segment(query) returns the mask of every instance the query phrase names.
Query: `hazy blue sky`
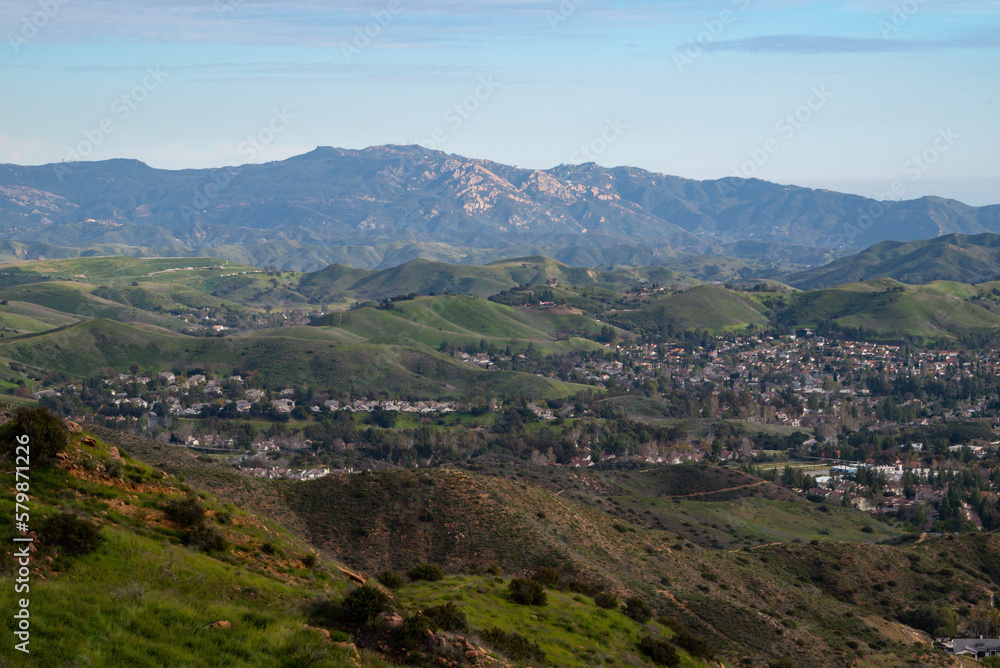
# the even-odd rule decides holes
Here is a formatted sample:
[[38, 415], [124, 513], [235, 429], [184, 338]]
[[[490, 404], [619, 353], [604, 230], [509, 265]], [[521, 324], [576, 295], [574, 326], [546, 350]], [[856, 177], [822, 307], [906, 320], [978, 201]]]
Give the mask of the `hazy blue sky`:
[[938, 194], [975, 204], [1000, 203], [1000, 3], [974, 0], [857, 0], [839, 3], [798, 0], [615, 1], [559, 0], [382, 0], [346, 3], [306, 0], [5, 0], [0, 6], [0, 82], [0, 161], [34, 165], [63, 159], [133, 157], [162, 168], [202, 167], [280, 159], [325, 145], [353, 148], [389, 143], [420, 143], [443, 151], [536, 168], [593, 160], [603, 165], [628, 165], [697, 179], [738, 175], [894, 198]]

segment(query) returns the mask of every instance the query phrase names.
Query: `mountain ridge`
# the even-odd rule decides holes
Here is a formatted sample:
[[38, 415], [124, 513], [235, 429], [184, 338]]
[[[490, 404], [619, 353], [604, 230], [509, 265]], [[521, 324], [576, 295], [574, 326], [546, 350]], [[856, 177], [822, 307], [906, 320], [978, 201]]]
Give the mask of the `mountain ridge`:
[[[517, 255], [551, 254], [554, 248], [609, 250], [632, 247], [656, 253], [734, 254], [749, 258], [804, 254], [796, 246], [812, 249], [821, 263], [823, 250], [840, 254], [889, 239], [904, 241], [952, 233], [1000, 232], [1000, 205], [976, 208], [941, 197], [882, 203], [859, 196], [733, 177], [703, 181], [655, 173], [633, 167], [604, 168], [592, 163], [561, 165], [545, 170], [527, 169], [415, 147], [389, 145], [358, 150], [323, 147], [286, 160], [211, 169], [162, 170], [128, 159], [33, 166], [0, 165], [0, 243], [20, 245], [21, 254], [70, 253], [64, 248], [114, 247], [136, 255], [245, 253], [260, 264], [276, 243], [288, 252], [269, 255], [287, 268], [312, 269], [334, 262], [338, 250], [404, 244], [443, 244], [467, 255], [504, 247], [521, 246]], [[637, 263], [649, 260], [626, 252], [620, 259]], [[423, 256], [419, 246], [407, 258]]]

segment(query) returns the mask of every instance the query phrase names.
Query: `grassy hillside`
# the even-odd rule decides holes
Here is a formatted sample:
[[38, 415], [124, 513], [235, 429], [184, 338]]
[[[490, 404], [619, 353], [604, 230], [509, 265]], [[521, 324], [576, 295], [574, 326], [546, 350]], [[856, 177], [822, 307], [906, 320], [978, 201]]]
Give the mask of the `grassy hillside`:
[[980, 331], [994, 331], [1000, 324], [1000, 316], [974, 302], [965, 301], [972, 289], [952, 283], [934, 283], [927, 286], [910, 286], [887, 279], [877, 279], [829, 289], [795, 293], [789, 297], [786, 308], [778, 316], [777, 321], [794, 326], [809, 326], [825, 320], [849, 327], [857, 327], [889, 336], [918, 336], [933, 339], [949, 338], [965, 332]]
[[[315, 596], [337, 595], [348, 587], [344, 575], [281, 525], [222, 501], [208, 491], [197, 492], [175, 478], [83, 433], [73, 434], [67, 453], [53, 466], [44, 463], [35, 449], [30, 478], [30, 518], [36, 550], [31, 555], [30, 591], [15, 593], [14, 561], [8, 548], [2, 555], [0, 605], [9, 612], [20, 608], [16, 601], [21, 595], [30, 598], [30, 655], [15, 651], [11, 641], [0, 648], [0, 662], [8, 666], [100, 665], [112, 667], [194, 665], [207, 661], [225, 666], [348, 666], [347, 653], [324, 641], [317, 631], [303, 631], [306, 603]], [[187, 501], [206, 515], [197, 525], [172, 518], [170, 505]], [[14, 514], [14, 499], [4, 494], [0, 506], [8, 518]], [[6, 477], [11, 475], [13, 462], [6, 449], [0, 461]], [[5, 445], [14, 436], [10, 425], [0, 428]], [[13, 622], [9, 615], [3, 625], [6, 636], [13, 638]], [[12, 546], [13, 528], [6, 524], [4, 542]], [[367, 655], [363, 665], [385, 665], [376, 657]], [[231, 627], [219, 630], [208, 625], [224, 619]], [[92, 529], [59, 530], [65, 524]], [[97, 542], [82, 538], [96, 532]]]
[[419, 259], [389, 269], [377, 270], [354, 269], [343, 265], [333, 265], [315, 273], [303, 275], [297, 290], [313, 302], [341, 301], [344, 297], [364, 300], [411, 294], [451, 293], [487, 297], [517, 286], [556, 284], [583, 287], [601, 287], [619, 290], [645, 283], [657, 283], [673, 287], [690, 287], [699, 282], [664, 267], [624, 267], [603, 271], [568, 266], [546, 257], [537, 256], [504, 260], [481, 266], [452, 264]]
[[931, 239], [906, 242], [884, 241], [854, 255], [838, 259], [828, 264], [790, 276], [785, 282], [802, 289], [814, 289], [884, 277], [911, 284], [922, 284], [941, 280], [975, 284], [994, 280], [1000, 273], [1000, 236], [993, 234], [966, 235], [952, 234]]
[[[30, 654], [18, 653], [9, 642], [0, 651], [3, 666], [97, 665], [113, 667], [192, 665], [341, 668], [348, 666], [435, 665], [437, 657], [447, 657], [461, 665], [488, 665], [502, 668], [523, 665], [526, 658], [534, 665], [587, 666], [597, 661], [647, 667], [655, 665], [638, 649], [642, 637], [677, 638], [678, 627], [634, 620], [615, 608], [599, 608], [591, 597], [550, 585], [545, 606], [515, 604], [501, 572], [449, 576], [437, 582], [394, 582], [392, 593], [377, 584], [356, 588], [366, 575], [342, 567], [273, 520], [250, 509], [273, 497], [273, 485], [242, 478], [228, 469], [217, 475], [187, 452], [137, 440], [108, 442], [77, 432], [55, 465], [36, 461], [31, 474], [31, 523], [36, 549], [31, 558], [30, 595]], [[358, 619], [348, 601], [358, 590], [383, 591], [383, 609], [405, 625], [395, 627], [391, 617]], [[7, 551], [0, 557], [1, 603], [8, 612], [19, 609], [14, 590], [15, 562]], [[690, 667], [705, 664], [678, 647], [676, 665]], [[447, 606], [452, 614], [444, 624], [430, 615], [436, 606]], [[180, 470], [218, 490], [190, 487]], [[13, 514], [13, 499], [0, 498], [0, 511]], [[9, 475], [13, 462], [4, 451], [0, 466]], [[5, 443], [13, 434], [10, 424], [0, 427]], [[14, 622], [9, 617], [2, 625], [10, 637]], [[480, 656], [469, 661], [470, 647]]]
[[314, 336], [319, 330], [304, 328], [297, 330], [269, 330], [231, 337], [193, 337], [105, 320], [90, 320], [69, 327], [12, 340], [0, 339], [0, 359], [6, 358], [42, 370], [61, 370], [76, 376], [86, 376], [109, 368], [125, 374], [134, 363], [146, 370], [200, 368], [211, 362], [219, 373], [244, 372], [265, 386], [276, 388], [312, 383], [332, 391], [373, 395], [382, 392], [422, 398], [445, 398], [491, 394], [502, 397], [524, 395], [542, 398], [564, 397], [574, 392], [573, 386], [546, 378], [515, 372], [487, 372], [421, 346], [346, 342], [338, 336]]
[[[459, 634], [497, 657], [515, 646], [488, 632], [493, 626], [537, 645], [545, 660], [521, 659], [515, 665], [653, 665], [637, 649], [643, 635], [682, 644], [682, 631], [706, 642], [725, 666], [765, 666], [782, 658], [794, 665], [939, 666], [958, 665], [930, 646], [928, 633], [904, 624], [959, 623], [985, 611], [1000, 579], [1000, 540], [993, 536], [941, 537], [893, 545], [873, 543], [886, 533], [863, 514], [832, 508], [825, 527], [808, 517], [816, 506], [739, 473], [711, 467], [604, 470], [562, 470], [473, 462], [478, 471], [435, 470], [370, 473], [297, 483], [248, 479], [224, 465], [134, 437], [122, 438], [114, 452], [104, 442], [75, 435], [67, 457], [52, 470], [40, 463], [32, 470], [32, 517], [39, 536], [32, 587], [32, 655], [26, 664], [4, 647], [0, 656], [19, 665], [61, 665], [72, 662], [114, 666], [178, 665], [212, 661], [235, 666], [342, 666], [347, 656], [302, 623], [329, 627], [336, 638], [378, 647], [364, 625], [318, 624], [311, 601], [339, 601], [352, 588], [338, 562], [368, 574], [391, 567], [399, 574], [422, 562], [438, 562], [449, 575], [437, 582], [394, 582], [394, 608], [407, 619], [449, 602], [464, 616], [464, 631], [436, 632], [449, 643]], [[50, 516], [69, 510], [98, 526], [101, 538], [94, 552], [70, 556], [44, 524]], [[225, 537], [224, 549], [201, 548], [166, 509], [194, 493], [206, 511], [205, 525]], [[739, 529], [724, 519], [762, 514], [755, 524], [767, 526], [769, 512], [786, 533], [736, 548], [712, 549], [710, 530], [737, 536]], [[519, 606], [509, 597], [509, 577], [544, 573], [547, 605]], [[622, 600], [636, 594], [651, 607], [654, 619], [640, 624], [615, 609], [596, 606], [594, 584]], [[414, 648], [391, 655], [407, 665], [422, 665], [440, 651]], [[361, 665], [380, 665], [387, 658], [362, 649]], [[676, 666], [706, 665], [680, 649]], [[14, 609], [8, 565], [2, 605]], [[816, 539], [800, 533], [796, 523], [813, 522]], [[231, 622], [230, 630], [203, 627], [218, 618]], [[668, 517], [677, 518], [679, 532], [659, 526]], [[0, 511], [13, 512], [9, 497]]]
[[[451, 571], [496, 564], [501, 569], [529, 573], [542, 566], [552, 566], [566, 578], [595, 582], [621, 595], [639, 592], [662, 614], [675, 618], [711, 641], [729, 665], [763, 665], [782, 656], [796, 665], [857, 665], [862, 666], [951, 665], [948, 658], [931, 650], [929, 636], [898, 621], [924, 606], [943, 606], [969, 616], [989, 603], [985, 593], [994, 586], [989, 555], [1000, 555], [1000, 540], [992, 536], [957, 538], [894, 546], [873, 544], [894, 532], [856, 511], [811, 504], [765, 484], [736, 491], [720, 485], [747, 484], [740, 474], [705, 472], [696, 467], [635, 472], [624, 477], [610, 471], [558, 471], [517, 467], [484, 475], [454, 471], [433, 471], [382, 473], [283, 486], [291, 507], [314, 542], [355, 566], [403, 570], [420, 561], [434, 560]], [[439, 586], [420, 585], [435, 601], [446, 592], [461, 598], [479, 620], [507, 617], [509, 610], [475, 602], [476, 597], [492, 590], [489, 581], [458, 579]], [[565, 665], [589, 665], [587, 656], [599, 651], [588, 643], [579, 643]], [[725, 537], [744, 548], [712, 548]], [[681, 493], [705, 497], [672, 498]], [[559, 616], [535, 614], [550, 621]]]
[[624, 311], [614, 314], [613, 321], [625, 327], [651, 329], [668, 326], [678, 331], [700, 328], [715, 332], [744, 328], [748, 325], [766, 326], [768, 322], [767, 308], [752, 296], [715, 286], [704, 285], [659, 299], [640, 310], [630, 312]]
[[526, 308], [517, 309], [477, 298], [460, 296], [439, 296], [394, 302], [391, 308], [366, 308], [345, 312], [337, 312], [313, 322], [314, 326], [334, 328], [351, 334], [362, 340], [376, 340], [386, 337], [401, 337], [436, 348], [442, 343], [476, 344], [483, 340], [503, 345], [511, 341], [532, 342], [543, 349], [560, 350], [580, 347], [598, 349], [600, 345], [591, 341], [583, 341], [579, 337], [596, 337], [603, 326], [592, 319], [577, 313]]

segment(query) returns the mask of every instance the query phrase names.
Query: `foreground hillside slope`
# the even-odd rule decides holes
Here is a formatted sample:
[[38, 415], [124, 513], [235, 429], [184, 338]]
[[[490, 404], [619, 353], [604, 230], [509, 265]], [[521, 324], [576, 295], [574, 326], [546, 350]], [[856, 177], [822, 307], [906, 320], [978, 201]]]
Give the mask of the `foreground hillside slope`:
[[[653, 665], [638, 648], [647, 636], [675, 647], [676, 666], [706, 665], [696, 654], [715, 657], [725, 665], [958, 666], [949, 656], [931, 648], [928, 632], [945, 633], [984, 613], [1000, 579], [1000, 541], [993, 535], [954, 536], [888, 544], [870, 542], [888, 534], [865, 514], [818, 506], [744, 474], [703, 466], [569, 471], [482, 460], [463, 470], [394, 471], [334, 477], [303, 483], [248, 479], [224, 465], [188, 451], [100, 430], [73, 434], [67, 453], [50, 466], [39, 462], [32, 474], [32, 510], [39, 542], [32, 588], [33, 641], [40, 652], [19, 665], [51, 665], [77, 661], [114, 666], [214, 662], [224, 665], [346, 665], [347, 656], [302, 624], [325, 626], [338, 638], [360, 644], [364, 666], [390, 658], [410, 664], [438, 656], [438, 651], [401, 639], [398, 651], [366, 653], [374, 626], [336, 622], [309, 601], [344, 599], [351, 578], [390, 569], [400, 573], [429, 562], [443, 566], [444, 580], [393, 582], [395, 607], [403, 617], [421, 619], [415, 612], [450, 603], [464, 614], [462, 628], [480, 630], [470, 645], [496, 644], [484, 650], [505, 666], [504, 652], [535, 658], [514, 659], [521, 665]], [[100, 537], [94, 550], [72, 557], [48, 521], [66, 513], [95, 525]], [[523, 606], [511, 600], [504, 574], [535, 575], [547, 590], [547, 605]], [[620, 600], [638, 595], [656, 619], [641, 623], [595, 604], [601, 589]], [[741, 515], [750, 506], [761, 527], [798, 525], [795, 534], [748, 533]], [[205, 508], [205, 519], [185, 526], [173, 507], [186, 500]], [[229, 629], [197, 628], [217, 620], [229, 621]], [[12, 587], [4, 586], [5, 609], [11, 607]], [[745, 547], [712, 547], [727, 540]]]

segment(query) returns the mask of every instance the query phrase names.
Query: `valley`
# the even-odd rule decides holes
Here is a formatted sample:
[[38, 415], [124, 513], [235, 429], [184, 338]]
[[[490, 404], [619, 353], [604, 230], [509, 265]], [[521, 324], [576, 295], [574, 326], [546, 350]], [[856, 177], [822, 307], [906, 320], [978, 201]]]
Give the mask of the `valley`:
[[[718, 284], [657, 267], [575, 269], [547, 258], [529, 257], [482, 266], [419, 261], [381, 272], [333, 266], [312, 274], [264, 269], [219, 260], [104, 258], [18, 262], [0, 267], [3, 281], [0, 387], [14, 405], [42, 407], [75, 422], [135, 461], [281, 526], [315, 554], [290, 570], [335, 596], [349, 592], [343, 573], [403, 573], [425, 563], [442, 569], [446, 586], [414, 580], [390, 599], [403, 620], [420, 607], [457, 606], [480, 639], [469, 645], [515, 663], [543, 656], [559, 665], [591, 665], [627, 655], [639, 665], [665, 651], [668, 665], [699, 665], [708, 653], [728, 665], [805, 665], [821, 656], [854, 665], [951, 665], [930, 637], [987, 629], [994, 530], [1000, 527], [996, 334], [999, 315], [991, 282], [906, 284], [886, 277], [807, 291], [773, 280]], [[372, 641], [378, 619], [359, 624], [334, 615], [319, 625], [356, 644], [368, 665], [402, 656], [435, 656], [419, 641]], [[659, 620], [655, 633], [619, 612], [583, 612], [603, 592], [622, 602], [636, 598]], [[551, 604], [526, 620], [505, 586], [522, 576], [541, 585]], [[118, 466], [83, 442], [77, 455], [99, 463], [69, 467], [69, 474], [114, 487]], [[139, 530], [122, 515], [95, 517], [94, 502], [82, 502], [81, 511], [118, 536]], [[251, 553], [194, 545], [209, 559], [260, 561]], [[304, 601], [283, 615], [318, 621]], [[329, 583], [305, 574], [324, 563]], [[226, 541], [246, 542], [223, 524]], [[98, 488], [79, 487], [82, 501]], [[860, 596], [874, 586], [880, 597]]]

